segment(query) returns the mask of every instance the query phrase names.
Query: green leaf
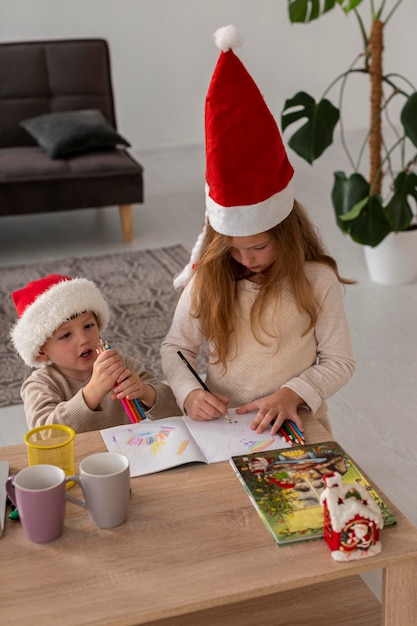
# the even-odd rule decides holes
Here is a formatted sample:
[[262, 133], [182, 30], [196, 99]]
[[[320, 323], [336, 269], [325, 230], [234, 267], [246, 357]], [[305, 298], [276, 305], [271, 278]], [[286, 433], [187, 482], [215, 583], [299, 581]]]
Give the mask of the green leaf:
[[357, 217], [357, 212], [361, 210], [361, 203], [369, 200], [370, 185], [362, 175], [358, 173], [352, 174], [348, 179], [344, 172], [338, 171], [334, 173], [334, 182], [331, 195], [336, 217], [337, 223], [343, 232], [349, 233], [351, 225], [346, 221], [346, 217], [355, 209], [354, 219]]
[[391, 232], [391, 228], [384, 214], [382, 203], [380, 196], [375, 195], [370, 197], [367, 203], [362, 209], [361, 213], [355, 221], [351, 222], [351, 226], [349, 234], [354, 241], [362, 245], [367, 245], [374, 247], [381, 243], [386, 236]]
[[340, 4], [345, 0], [324, 0], [323, 8], [320, 7], [320, 0], [288, 0], [288, 12], [291, 23], [308, 23], [318, 18], [319, 16], [324, 14], [333, 9], [336, 4]]
[[343, 11], [347, 14], [361, 4], [363, 0], [288, 0], [288, 12], [291, 23], [308, 23], [317, 19], [331, 10], [336, 6], [340, 5]]
[[401, 112], [401, 116], [400, 118], [404, 128], [406, 136], [412, 141], [413, 145], [417, 147], [417, 91], [408, 98]]
[[350, 11], [354, 9], [361, 4], [363, 0], [338, 0], [339, 4], [342, 5], [342, 9], [346, 14], [350, 12]]
[[413, 217], [413, 212], [408, 201], [409, 194], [417, 201], [417, 175], [413, 173], [408, 173], [402, 170], [396, 178], [394, 182], [394, 192], [390, 200], [385, 209], [385, 215], [393, 231], [400, 231], [406, 229], [409, 225]]
[[297, 154], [311, 164], [318, 158], [333, 141], [333, 133], [339, 119], [339, 110], [329, 101], [325, 99], [316, 104], [315, 100], [308, 94], [304, 92], [298, 92], [293, 98], [286, 100], [284, 106], [281, 116], [281, 123], [283, 132], [290, 125], [302, 119], [307, 118], [307, 122], [298, 129], [289, 139], [288, 144]]
[[353, 206], [351, 210], [347, 213], [339, 216], [342, 221], [345, 222], [352, 221], [359, 217], [362, 211], [366, 206], [369, 201], [369, 196], [365, 197], [367, 198], [364, 198], [359, 202]]
[[392, 230], [387, 220], [380, 196], [369, 196], [370, 185], [360, 173], [354, 173], [348, 179], [344, 173], [339, 171], [334, 174], [334, 183], [332, 191], [332, 200], [338, 224], [342, 231], [359, 244], [374, 246], [378, 245], [386, 236]]

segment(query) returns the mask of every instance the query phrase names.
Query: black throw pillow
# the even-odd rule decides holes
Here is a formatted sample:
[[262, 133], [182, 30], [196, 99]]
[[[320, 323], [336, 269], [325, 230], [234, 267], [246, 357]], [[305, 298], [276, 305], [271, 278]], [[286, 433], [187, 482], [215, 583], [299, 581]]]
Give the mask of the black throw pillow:
[[112, 149], [118, 146], [130, 147], [129, 143], [109, 124], [100, 110], [88, 109], [50, 113], [21, 121], [20, 125], [32, 136], [51, 158], [56, 159], [63, 158], [79, 153], [99, 150]]

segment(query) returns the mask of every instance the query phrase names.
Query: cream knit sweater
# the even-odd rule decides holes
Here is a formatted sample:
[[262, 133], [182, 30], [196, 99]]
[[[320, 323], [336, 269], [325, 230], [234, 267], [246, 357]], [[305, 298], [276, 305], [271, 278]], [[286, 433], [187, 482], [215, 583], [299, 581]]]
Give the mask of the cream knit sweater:
[[[120, 401], [111, 399], [111, 393], [107, 394], [97, 410], [91, 410], [85, 403], [82, 390], [86, 383], [65, 377], [54, 365], [45, 365], [33, 371], [31, 375], [26, 379], [21, 388], [21, 395], [23, 400], [27, 423], [29, 428], [50, 424], [62, 424], [72, 427], [77, 433], [101, 429], [131, 423]], [[147, 413], [148, 417], [155, 419], [181, 414], [171, 390], [167, 385], [160, 381], [150, 372], [145, 369], [141, 362], [128, 356], [121, 356], [125, 366], [130, 370], [140, 375], [143, 381], [154, 387], [157, 395], [156, 403]]]
[[[245, 280], [238, 282], [239, 315], [235, 322], [235, 330], [229, 351], [227, 371], [223, 371], [220, 365], [209, 364], [206, 375], [206, 382], [211, 391], [219, 393], [229, 398], [232, 409], [272, 393], [282, 387], [288, 387], [301, 396], [309, 410], [319, 418], [326, 417], [325, 399], [331, 396], [351, 378], [355, 367], [348, 326], [343, 304], [343, 288], [332, 270], [322, 264], [308, 263], [304, 269], [321, 308], [315, 327], [303, 336], [308, 320], [307, 315], [299, 312], [289, 286], [284, 287], [279, 301], [266, 312], [265, 326], [279, 339], [274, 339], [265, 333], [261, 333], [262, 342], [257, 341], [250, 330], [250, 309], [258, 294], [258, 285]], [[170, 329], [161, 347], [161, 354], [163, 371], [175, 395], [179, 407], [183, 409], [185, 400], [190, 392], [200, 386], [176, 353], [180, 349], [196, 370], [196, 359], [200, 346], [204, 341], [196, 320], [189, 315], [192, 280], [184, 290], [179, 300]]]

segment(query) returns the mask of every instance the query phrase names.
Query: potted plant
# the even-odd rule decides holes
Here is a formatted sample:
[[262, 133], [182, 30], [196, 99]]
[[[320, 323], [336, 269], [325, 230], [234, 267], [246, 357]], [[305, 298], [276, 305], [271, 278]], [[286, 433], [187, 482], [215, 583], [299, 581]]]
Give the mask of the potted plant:
[[[326, 16], [334, 9], [343, 11], [354, 19], [361, 36], [361, 49], [352, 64], [332, 81], [318, 102], [303, 90], [286, 100], [281, 116], [283, 134], [293, 123], [298, 126], [287, 143], [297, 154], [312, 165], [333, 142], [334, 129], [339, 125], [341, 143], [347, 155], [352, 172], [335, 171], [331, 197], [338, 227], [354, 241], [370, 248], [380, 247], [389, 234], [416, 229], [415, 203], [417, 199], [417, 91], [409, 80], [397, 73], [383, 74], [384, 31], [404, 0], [326, 0], [322, 3], [318, 0], [288, 0], [289, 20], [294, 23], [307, 23]], [[352, 158], [343, 129], [343, 111], [349, 80], [354, 75], [364, 76], [369, 82], [370, 98], [369, 124], [356, 160]], [[369, 170], [366, 179], [361, 170], [366, 147], [368, 148]], [[339, 97], [337, 108], [326, 96], [334, 89]], [[389, 117], [394, 103], [397, 107], [397, 121]], [[387, 141], [388, 131], [393, 140]]]

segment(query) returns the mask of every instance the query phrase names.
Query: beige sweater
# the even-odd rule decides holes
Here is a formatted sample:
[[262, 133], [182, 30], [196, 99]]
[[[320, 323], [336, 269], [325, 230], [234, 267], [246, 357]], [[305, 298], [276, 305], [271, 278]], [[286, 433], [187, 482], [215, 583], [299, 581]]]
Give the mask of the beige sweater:
[[[279, 340], [262, 333], [262, 343], [257, 341], [250, 330], [250, 310], [260, 287], [244, 279], [238, 283], [239, 315], [229, 351], [227, 372], [223, 371], [220, 365], [208, 364], [206, 381], [210, 390], [230, 398], [230, 407], [237, 407], [272, 393], [283, 387], [288, 387], [302, 397], [309, 410], [320, 418], [326, 415], [325, 399], [331, 396], [351, 378], [355, 365], [351, 346], [350, 335], [343, 304], [343, 289], [333, 271], [324, 265], [308, 263], [305, 270], [320, 306], [320, 311], [315, 327], [303, 336], [308, 320], [306, 315], [300, 313], [288, 284], [283, 290], [280, 299], [266, 313], [266, 326]], [[161, 347], [161, 354], [163, 371], [174, 392], [178, 405], [182, 408], [189, 393], [200, 386], [176, 353], [180, 349], [196, 370], [196, 357], [204, 338], [198, 328], [198, 322], [189, 315], [192, 280], [181, 294], [170, 330]]]
[[[101, 429], [123, 424], [129, 424], [130, 420], [119, 400], [112, 400], [110, 393], [105, 397], [97, 410], [90, 410], [84, 401], [82, 390], [86, 383], [67, 378], [52, 365], [45, 365], [33, 371], [23, 384], [21, 390], [27, 422], [29, 428], [50, 424], [62, 424], [72, 427], [77, 433]], [[129, 370], [139, 374], [144, 382], [154, 387], [157, 397], [156, 403], [147, 413], [148, 417], [155, 419], [182, 414], [177, 405], [170, 387], [160, 381], [151, 373], [145, 370], [142, 363], [128, 356], [122, 356], [123, 362]]]

